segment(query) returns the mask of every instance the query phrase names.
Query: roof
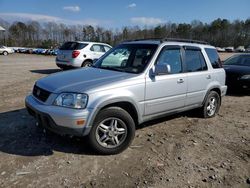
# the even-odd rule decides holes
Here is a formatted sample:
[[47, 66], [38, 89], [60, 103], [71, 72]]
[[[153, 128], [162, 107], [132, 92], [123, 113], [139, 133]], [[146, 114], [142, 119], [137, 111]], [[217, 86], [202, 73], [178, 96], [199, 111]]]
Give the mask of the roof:
[[166, 44], [166, 43], [170, 45], [178, 45], [185, 46], [183, 45], [197, 46], [202, 47], [200, 46], [212, 47], [209, 43], [202, 41], [195, 40], [189, 39], [184, 39], [166, 38], [162, 38], [164, 39], [159, 38], [153, 39], [155, 38], [150, 38], [148, 39], [138, 39], [125, 41], [122, 43], [144, 44], [158, 44], [158, 45], [162, 44]]
[[0, 27], [0, 31], [5, 31], [5, 30], [1, 25]]

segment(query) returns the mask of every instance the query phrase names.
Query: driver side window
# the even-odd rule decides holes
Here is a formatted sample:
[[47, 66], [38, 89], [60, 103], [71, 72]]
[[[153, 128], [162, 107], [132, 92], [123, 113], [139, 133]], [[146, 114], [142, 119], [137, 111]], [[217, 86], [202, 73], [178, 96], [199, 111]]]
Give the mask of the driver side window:
[[180, 49], [174, 49], [164, 48], [161, 52], [158, 58], [157, 63], [158, 64], [166, 64], [170, 65], [170, 73], [172, 74], [181, 73], [182, 71], [182, 67], [181, 54]]

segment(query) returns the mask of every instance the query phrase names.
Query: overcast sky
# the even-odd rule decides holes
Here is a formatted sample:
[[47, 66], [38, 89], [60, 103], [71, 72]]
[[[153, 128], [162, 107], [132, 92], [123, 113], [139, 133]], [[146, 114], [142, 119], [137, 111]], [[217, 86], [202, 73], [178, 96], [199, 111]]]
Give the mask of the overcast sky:
[[55, 0], [0, 0], [0, 18], [9, 21], [20, 21], [35, 20], [41, 22], [54, 21], [59, 23], [72, 24], [84, 24], [99, 25], [108, 28], [120, 28], [124, 26], [132, 26], [136, 25], [143, 26], [152, 26], [168, 22], [181, 23], [189, 23], [193, 20], [199, 20], [203, 22], [209, 23], [215, 19], [220, 18], [228, 19], [231, 21], [238, 19], [244, 20], [250, 17], [250, 0], [133, 0]]

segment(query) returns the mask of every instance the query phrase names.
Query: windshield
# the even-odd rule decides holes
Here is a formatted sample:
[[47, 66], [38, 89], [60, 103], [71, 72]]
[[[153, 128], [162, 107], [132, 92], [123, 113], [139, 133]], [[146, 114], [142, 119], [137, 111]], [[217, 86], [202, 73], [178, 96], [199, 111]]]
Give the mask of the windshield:
[[239, 56], [234, 56], [228, 59], [223, 63], [226, 65], [235, 65], [246, 66], [250, 66], [250, 55], [237, 55]]
[[154, 44], [121, 44], [107, 53], [92, 66], [94, 67], [124, 72], [134, 73], [138, 74], [145, 70], [145, 68], [148, 64], [156, 49], [158, 45]]
[[63, 50], [78, 50], [82, 49], [88, 45], [87, 43], [83, 43], [73, 42], [66, 42], [58, 49]]

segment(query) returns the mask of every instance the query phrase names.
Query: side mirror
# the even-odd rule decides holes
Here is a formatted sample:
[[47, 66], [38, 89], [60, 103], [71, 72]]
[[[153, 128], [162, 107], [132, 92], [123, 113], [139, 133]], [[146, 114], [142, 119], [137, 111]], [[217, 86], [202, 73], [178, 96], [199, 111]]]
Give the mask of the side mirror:
[[154, 76], [159, 75], [165, 75], [170, 73], [171, 72], [171, 68], [169, 64], [156, 64], [154, 68], [156, 69], [153, 71], [153, 74]]

